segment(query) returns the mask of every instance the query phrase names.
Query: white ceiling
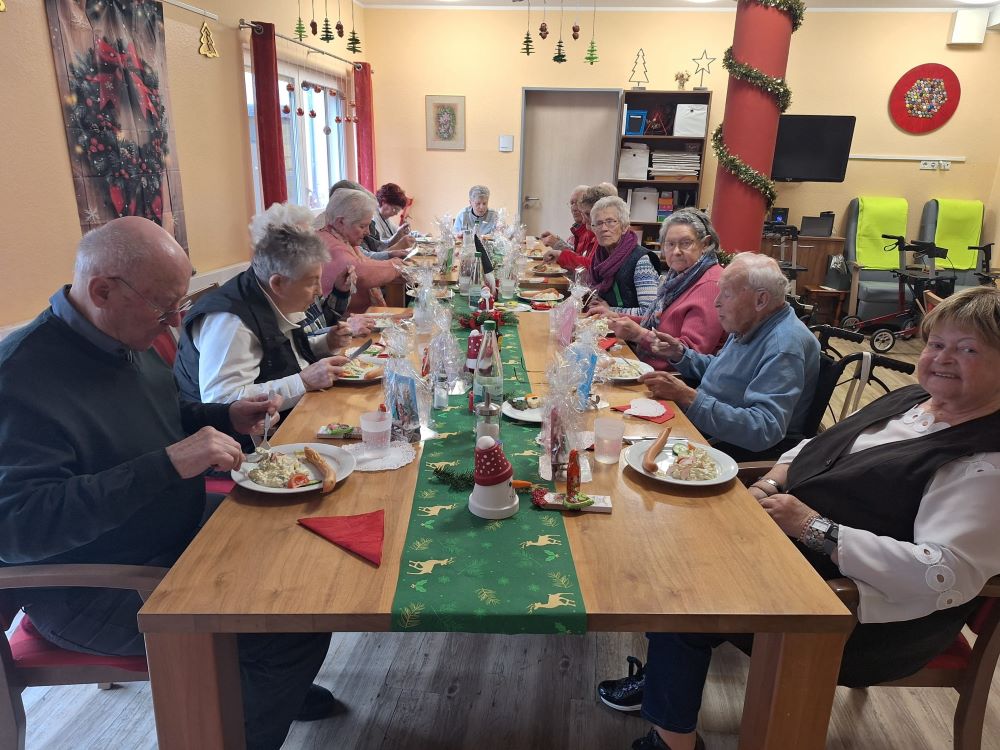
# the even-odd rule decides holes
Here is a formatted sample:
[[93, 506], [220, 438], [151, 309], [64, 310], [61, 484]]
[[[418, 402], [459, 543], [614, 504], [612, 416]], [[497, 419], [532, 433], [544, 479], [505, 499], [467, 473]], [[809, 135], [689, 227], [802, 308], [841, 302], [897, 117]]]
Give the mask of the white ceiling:
[[[997, 0], [806, 0], [807, 10], [828, 11], [838, 9], [844, 10], [943, 11], [966, 8], [1000, 6]], [[597, 0], [598, 9], [617, 8], [642, 9], [722, 10], [735, 11], [735, 0]], [[524, 0], [515, 1], [511, 0], [362, 0], [359, 4], [368, 7], [417, 6], [425, 8], [448, 8], [491, 7], [518, 10], [525, 8]], [[565, 9], [579, 7], [588, 9], [594, 6], [585, 0], [570, 0]], [[542, 5], [542, 0], [532, 0], [533, 9]], [[551, 0], [550, 5], [556, 5], [555, 0]]]

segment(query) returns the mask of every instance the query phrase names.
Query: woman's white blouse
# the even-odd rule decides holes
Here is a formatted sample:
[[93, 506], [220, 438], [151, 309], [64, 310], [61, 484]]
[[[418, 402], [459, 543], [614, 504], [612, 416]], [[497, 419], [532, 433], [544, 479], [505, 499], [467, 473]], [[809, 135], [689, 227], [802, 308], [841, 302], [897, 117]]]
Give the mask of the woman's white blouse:
[[[1000, 453], [992, 452], [956, 459], [939, 468], [927, 485], [914, 522], [914, 544], [841, 525], [836, 559], [841, 571], [856, 582], [861, 596], [857, 615], [861, 622], [887, 622], [913, 619], [969, 601], [979, 593], [988, 577], [1000, 573]], [[915, 407], [907, 413], [877, 425], [860, 434], [848, 451], [852, 454], [880, 445], [927, 435], [950, 426]], [[778, 463], [790, 463], [808, 441], [804, 441], [778, 459]], [[809, 498], [798, 498], [808, 505]]]

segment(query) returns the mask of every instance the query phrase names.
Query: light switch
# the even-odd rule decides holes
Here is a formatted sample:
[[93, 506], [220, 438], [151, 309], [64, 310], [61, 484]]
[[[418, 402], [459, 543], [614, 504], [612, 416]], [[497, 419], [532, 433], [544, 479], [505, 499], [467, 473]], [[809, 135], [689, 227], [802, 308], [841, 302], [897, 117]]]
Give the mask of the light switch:
[[499, 152], [513, 152], [513, 135], [499, 135]]

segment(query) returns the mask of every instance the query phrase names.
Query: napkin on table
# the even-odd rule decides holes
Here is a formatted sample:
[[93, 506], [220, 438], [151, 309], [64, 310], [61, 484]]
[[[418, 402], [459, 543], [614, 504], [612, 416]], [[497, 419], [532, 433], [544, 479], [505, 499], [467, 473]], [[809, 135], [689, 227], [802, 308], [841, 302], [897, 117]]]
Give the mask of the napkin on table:
[[[657, 424], [661, 424], [666, 422], [673, 418], [675, 414], [671, 407], [664, 401], [655, 401], [664, 408], [663, 413], [656, 416], [644, 416], [641, 414], [631, 414], [628, 416], [635, 416]], [[611, 407], [615, 410], [625, 412], [632, 408], [632, 403], [623, 405]], [[641, 399], [634, 399], [638, 401]]]
[[367, 559], [379, 567], [381, 562], [384, 533], [384, 509], [373, 512], [350, 516], [314, 517], [297, 519], [299, 524], [336, 545]]

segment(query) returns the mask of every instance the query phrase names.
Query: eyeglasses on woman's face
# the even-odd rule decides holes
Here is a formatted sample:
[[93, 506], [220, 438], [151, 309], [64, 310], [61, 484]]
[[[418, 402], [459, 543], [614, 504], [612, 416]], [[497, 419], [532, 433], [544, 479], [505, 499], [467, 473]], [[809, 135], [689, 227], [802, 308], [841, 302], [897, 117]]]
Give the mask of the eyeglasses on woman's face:
[[612, 229], [619, 226], [620, 222], [618, 220], [613, 218], [605, 219], [593, 223], [594, 228], [605, 228]]
[[679, 248], [681, 251], [686, 252], [696, 245], [697, 240], [689, 238], [686, 238], [675, 242], [668, 240], [664, 241], [663, 248], [668, 251]]

